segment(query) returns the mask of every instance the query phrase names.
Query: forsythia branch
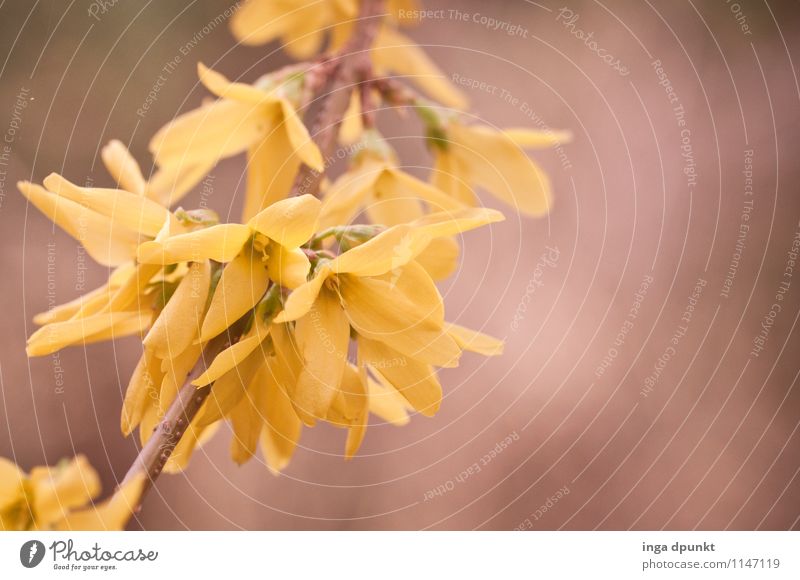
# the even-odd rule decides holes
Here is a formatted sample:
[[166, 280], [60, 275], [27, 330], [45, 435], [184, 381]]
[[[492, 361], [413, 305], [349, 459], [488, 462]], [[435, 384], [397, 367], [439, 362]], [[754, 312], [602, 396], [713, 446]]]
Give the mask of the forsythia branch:
[[[384, 0], [363, 0], [352, 40], [333, 60], [328, 79], [323, 85], [316, 98], [321, 101], [316, 119], [312, 124], [312, 135], [324, 158], [329, 158], [334, 152], [337, 130], [348, 107], [352, 86], [366, 80], [370, 73], [369, 51], [377, 34], [384, 6]], [[211, 392], [211, 384], [200, 388], [190, 384], [205, 371], [208, 363], [239, 338], [230, 332], [212, 339], [206, 347], [198, 363], [188, 376], [183, 386], [152, 435], [133, 463], [125, 477], [123, 484], [142, 474], [146, 475], [142, 497], [153, 484], [181, 438]], [[299, 171], [291, 195], [318, 194], [322, 175], [304, 164]]]
[[[368, 52], [377, 34], [383, 8], [384, 0], [365, 0], [361, 5], [361, 9], [354, 34], [350, 42], [333, 62], [334, 72], [321, 92], [323, 99], [316, 119], [311, 125], [311, 133], [325, 160], [334, 152], [337, 132], [348, 106], [353, 86], [369, 79], [371, 68]], [[311, 194], [317, 196], [323, 174], [304, 166], [296, 178], [293, 195]]]

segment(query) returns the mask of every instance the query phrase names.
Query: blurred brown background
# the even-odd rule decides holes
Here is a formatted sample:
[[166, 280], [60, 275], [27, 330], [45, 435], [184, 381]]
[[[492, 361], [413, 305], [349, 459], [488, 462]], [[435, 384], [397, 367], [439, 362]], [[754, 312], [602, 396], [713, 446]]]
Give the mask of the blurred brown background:
[[[533, 153], [553, 178], [557, 201], [548, 219], [515, 218], [464, 238], [464, 261], [458, 275], [442, 286], [450, 318], [507, 339], [506, 355], [488, 360], [466, 355], [460, 368], [441, 372], [447, 397], [437, 418], [414, 417], [408, 427], [375, 426], [355, 460], [342, 461], [344, 433], [324, 425], [305, 432], [294, 461], [281, 477], [272, 477], [258, 459], [238, 468], [229, 458], [227, 428], [195, 456], [186, 474], [161, 478], [132, 528], [159, 529], [629, 529], [800, 529], [800, 388], [798, 374], [800, 273], [785, 274], [800, 218], [798, 149], [800, 8], [796, 2], [649, 1], [492, 2], [430, 0], [425, 7], [437, 10], [410, 32], [454, 79], [487, 84], [466, 89], [478, 117], [490, 125], [565, 128], [575, 136], [562, 150]], [[147, 140], [167, 119], [198, 104], [206, 93], [196, 86], [195, 63], [198, 59], [230, 75], [252, 79], [287, 62], [276, 47], [238, 48], [225, 26], [207, 27], [232, 4], [226, 0], [102, 3], [44, 0], [0, 6], [0, 130], [11, 152], [0, 166], [0, 242], [3, 247], [0, 452], [27, 468], [79, 452], [87, 454], [110, 490], [135, 456], [136, 444], [118, 434], [121, 395], [139, 353], [134, 339], [65, 350], [57, 355], [28, 360], [23, 350], [34, 314], [102, 283], [107, 273], [79, 252], [75, 243], [27, 205], [13, 183], [59, 171], [76, 182], [112, 183], [99, 162], [99, 148], [112, 137], [125, 141], [148, 170]], [[378, 121], [412, 171], [423, 177], [430, 163], [417, 124], [388, 115]], [[244, 161], [236, 158], [215, 169], [209, 204], [224, 217], [238, 217]], [[183, 60], [161, 85], [148, 111], [138, 114], [166, 64], [178, 54]], [[752, 150], [752, 196], [745, 195], [747, 150]], [[764, 350], [751, 354], [766, 316]], [[676, 100], [670, 103], [663, 76], [654, 61], [659, 61]], [[685, 126], [679, 126], [674, 107], [685, 109]], [[790, 283], [781, 301], [776, 299], [783, 281]]]

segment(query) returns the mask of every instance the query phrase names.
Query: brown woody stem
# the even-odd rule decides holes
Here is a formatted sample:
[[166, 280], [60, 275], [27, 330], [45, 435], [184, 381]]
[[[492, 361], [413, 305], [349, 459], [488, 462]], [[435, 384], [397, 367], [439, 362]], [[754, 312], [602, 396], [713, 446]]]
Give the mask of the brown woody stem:
[[[333, 154], [338, 130], [349, 103], [350, 93], [354, 86], [363, 80], [369, 70], [369, 50], [377, 34], [383, 10], [384, 0], [362, 0], [361, 8], [352, 39], [342, 52], [335, 57], [330, 77], [316, 99], [321, 102], [318, 115], [312, 126], [312, 135], [324, 158], [328, 158]], [[147, 443], [141, 450], [124, 478], [123, 483], [141, 475], [146, 475], [142, 496], [150, 489], [183, 435], [211, 392], [211, 385], [199, 389], [190, 383], [200, 375], [219, 353], [239, 338], [231, 333], [225, 333], [209, 342], [196, 366], [187, 377], [186, 381]], [[318, 194], [322, 174], [304, 165], [299, 172], [291, 195], [307, 193]]]
[[[383, 10], [384, 0], [362, 0], [361, 9], [352, 38], [340, 53], [331, 60], [330, 65], [335, 68], [317, 99], [321, 101], [317, 116], [311, 126], [311, 133], [326, 163], [334, 153], [339, 128], [350, 101], [351, 92], [358, 89], [358, 85], [369, 80], [371, 76], [371, 61], [368, 53], [377, 35]], [[294, 185], [294, 194], [298, 195], [307, 194], [318, 195], [323, 174], [304, 166], [298, 175]]]

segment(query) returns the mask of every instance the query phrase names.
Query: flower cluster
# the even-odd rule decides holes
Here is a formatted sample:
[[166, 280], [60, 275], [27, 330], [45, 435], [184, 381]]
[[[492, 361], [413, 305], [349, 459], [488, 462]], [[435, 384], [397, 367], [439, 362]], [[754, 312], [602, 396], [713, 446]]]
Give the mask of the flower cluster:
[[[371, 415], [395, 425], [407, 424], [411, 412], [434, 416], [443, 398], [436, 368], [456, 367], [464, 350], [490, 356], [501, 354], [503, 342], [445, 320], [444, 303], [435, 283], [457, 270], [462, 233], [503, 220], [501, 212], [481, 207], [473, 188], [485, 189], [516, 210], [533, 216], [546, 213], [551, 205], [550, 181], [521, 148], [546, 147], [568, 139], [568, 134], [512, 129], [503, 131], [468, 122], [458, 110], [467, 104], [419, 47], [398, 32], [396, 14], [414, 2], [391, 2], [369, 52], [373, 76], [391, 72], [411, 77], [434, 102], [409, 90], [399, 97], [370, 77], [353, 89], [348, 110], [340, 112], [338, 137], [350, 153], [348, 169], [339, 176], [326, 176], [325, 157], [307, 130], [301, 116], [318, 81], [319, 62], [283, 69], [249, 84], [233, 81], [199, 64], [199, 80], [217, 98], [180, 116], [158, 131], [149, 144], [157, 167], [148, 180], [123, 143], [112, 141], [101, 155], [117, 188], [83, 188], [54, 173], [39, 185], [21, 181], [18, 189], [42, 212], [80, 242], [97, 262], [113, 269], [105, 286], [35, 317], [39, 328], [27, 342], [30, 357], [52, 353], [64, 347], [131, 335], [141, 336], [142, 354], [130, 380], [122, 407], [121, 428], [126, 437], [138, 428], [141, 444], [146, 444], [187, 380], [206, 396], [162, 468], [168, 472], [184, 469], [194, 450], [226, 420], [234, 432], [231, 455], [238, 464], [250, 459], [260, 447], [268, 468], [276, 474], [288, 465], [304, 427], [323, 421], [346, 429], [345, 457], [353, 457], [362, 442]], [[257, 44], [280, 38], [291, 55], [308, 58], [321, 49], [327, 34], [333, 51], [344, 47], [353, 33], [359, 1], [247, 0], [232, 22], [233, 33], [244, 43]], [[362, 109], [373, 98], [407, 105], [420, 116], [435, 161], [428, 182], [403, 171], [392, 149]], [[213, 211], [172, 209], [220, 160], [242, 154], [247, 156], [247, 185], [241, 222], [220, 223]], [[2, 518], [13, 526], [54, 527], [76, 516], [37, 509], [13, 511], [42, 493], [33, 474], [11, 493]], [[79, 470], [88, 483], [82, 495], [65, 483], [64, 504], [71, 508], [96, 495], [94, 474], [79, 457], [64, 474]], [[297, 194], [300, 172], [325, 174], [319, 197]]]
[[79, 455], [71, 460], [65, 460], [54, 467], [34, 467], [28, 475], [7, 459], [0, 457], [0, 530], [11, 531], [38, 530], [119, 530], [124, 527], [138, 503], [142, 485], [141, 479], [135, 480], [121, 486], [112, 497], [96, 505], [88, 505], [100, 492], [100, 482], [97, 474], [85, 457]]

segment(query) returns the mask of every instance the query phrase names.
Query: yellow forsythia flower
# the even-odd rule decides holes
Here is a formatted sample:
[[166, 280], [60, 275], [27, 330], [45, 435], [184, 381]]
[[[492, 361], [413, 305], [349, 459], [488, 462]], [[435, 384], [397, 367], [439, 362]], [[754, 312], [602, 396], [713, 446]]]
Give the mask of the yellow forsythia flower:
[[160, 233], [181, 228], [174, 216], [163, 206], [143, 196], [117, 189], [79, 187], [57, 174], [52, 174], [44, 180], [44, 187], [27, 182], [19, 182], [18, 188], [36, 207], [81, 243], [91, 257], [103, 265], [118, 266], [106, 285], [85, 296], [36, 317], [35, 322], [44, 325], [29, 338], [27, 349], [29, 356], [39, 356], [51, 353], [71, 344], [83, 344], [142, 332], [150, 323], [152, 316], [152, 298], [144, 296], [152, 280], [161, 271], [161, 267], [133, 263], [139, 242], [157, 237]]
[[[282, 48], [293, 57], [297, 59], [308, 59], [320, 51], [323, 46], [327, 32], [332, 29], [340, 44], [350, 37], [352, 21], [358, 16], [360, 0], [245, 0], [241, 4], [237, 12], [231, 20], [231, 31], [240, 42], [247, 45], [258, 45], [280, 39]], [[385, 7], [393, 22], [408, 24], [408, 20], [402, 17], [418, 10], [418, 3], [414, 0], [390, 0]]]
[[544, 171], [521, 149], [531, 147], [541, 148], [552, 146], [569, 140], [569, 133], [517, 129], [499, 131], [484, 125], [465, 125], [452, 119], [437, 128], [430, 141], [435, 159], [432, 182], [438, 187], [463, 203], [469, 205], [478, 205], [472, 187], [481, 187], [518, 211], [527, 215], [540, 216], [549, 212], [552, 198], [550, 181]]
[[320, 229], [349, 223], [364, 209], [370, 222], [390, 226], [410, 222], [429, 212], [456, 210], [465, 207], [462, 203], [430, 184], [416, 178], [398, 168], [395, 154], [377, 133], [373, 130], [366, 132], [360, 144], [356, 147], [357, 153], [347, 171], [329, 186], [324, 195], [320, 221]]
[[336, 23], [354, 18], [358, 12], [358, 2], [354, 0], [245, 0], [231, 21], [231, 29], [235, 37], [244, 44], [257, 45], [280, 39], [283, 49], [296, 59], [306, 59], [317, 53], [322, 46], [327, 29]]
[[144, 243], [139, 247], [138, 258], [141, 263], [165, 265], [208, 259], [226, 263], [202, 326], [200, 341], [204, 342], [218, 335], [255, 306], [265, 293], [270, 280], [288, 288], [293, 288], [305, 282], [310, 266], [308, 259], [300, 246], [311, 238], [316, 228], [320, 205], [320, 201], [309, 194], [274, 203], [251, 219], [247, 224], [221, 224], [193, 232]]
[[[448, 214], [432, 214], [388, 230], [330, 260], [315, 258], [318, 267], [313, 278], [292, 290], [282, 312], [280, 286], [275, 283], [264, 293], [268, 283], [255, 287], [245, 279], [227, 290], [247, 297], [244, 308], [231, 307], [229, 319], [219, 322], [224, 329], [248, 311], [248, 327], [239, 341], [222, 351], [193, 383], [197, 387], [211, 386], [211, 393], [191, 427], [190, 437], [182, 439], [177, 461], [168, 463], [168, 471], [182, 468], [199, 439], [222, 419], [229, 420], [233, 429], [232, 456], [239, 464], [250, 459], [260, 445], [268, 467], [276, 473], [288, 464], [301, 434], [303, 423], [311, 425], [318, 419], [349, 430], [344, 454], [351, 458], [362, 441], [370, 412], [395, 425], [405, 424], [412, 408], [432, 416], [441, 400], [441, 388], [432, 365], [455, 366], [462, 349], [498, 355], [503, 345], [495, 339], [444, 322], [441, 297], [427, 273], [414, 260], [433, 241], [503, 218], [492, 210], [464, 209]], [[318, 201], [304, 197], [276, 203], [248, 223], [254, 236], [262, 236], [291, 248], [309, 239], [315, 229]], [[156, 411], [148, 421], [148, 409], [164, 394], [164, 363], [146, 346], [145, 354], [132, 380], [125, 406], [134, 423], [141, 421], [140, 431], [146, 438], [160, 415]], [[169, 239], [142, 247], [148, 256], [169, 255], [171, 260], [188, 260], [184, 242], [171, 247]], [[357, 366], [346, 360], [352, 327], [356, 334], [360, 352]], [[205, 240], [201, 247], [220, 247], [220, 241]], [[183, 377], [192, 364], [186, 364], [176, 374]], [[250, 259], [250, 268], [258, 268], [259, 261]], [[196, 361], [199, 349], [188, 357]], [[228, 260], [236, 249], [227, 248]], [[174, 395], [177, 385], [167, 389]]]
[[180, 116], [157, 132], [151, 141], [150, 148], [159, 167], [165, 170], [179, 172], [186, 164], [190, 167], [210, 167], [222, 159], [246, 152], [248, 156], [248, 178], [244, 217], [249, 218], [271, 203], [287, 196], [301, 162], [318, 171], [323, 171], [323, 161], [320, 151], [311, 139], [286, 92], [299, 91], [298, 82], [286, 82], [275, 85], [268, 75], [253, 85], [231, 82], [222, 75], [199, 64], [198, 68], [201, 82], [220, 99]]
[[57, 174], [52, 174], [43, 181], [44, 187], [27, 182], [19, 182], [18, 187], [28, 200], [49, 218], [82, 244], [90, 256], [101, 265], [118, 266], [132, 259], [140, 242], [156, 236], [170, 217], [170, 212], [158, 203], [139, 195], [117, 189], [79, 187]]
[[69, 461], [65, 461], [54, 467], [36, 467], [27, 475], [8, 459], [0, 458], [0, 530], [122, 530], [139, 502], [143, 479], [135, 479], [122, 487], [109, 499], [96, 505], [91, 502], [100, 494], [100, 482], [97, 474], [84, 456], [80, 455]]
[[[280, 39], [283, 49], [296, 59], [308, 59], [321, 50], [327, 30], [332, 30], [331, 50], [342, 49], [352, 35], [358, 12], [358, 0], [247, 0], [231, 20], [231, 27], [236, 38], [245, 44], [256, 45]], [[382, 23], [371, 52], [373, 65], [379, 75], [391, 73], [407, 77], [434, 99], [447, 106], [462, 109], [466, 107], [467, 101], [463, 93], [453, 86], [444, 74], [416, 43], [396, 30], [396, 23], [407, 24], [411, 22], [405, 15], [417, 13], [418, 3], [412, 0], [394, 0], [387, 3], [388, 18]]]
[[[144, 340], [145, 351], [127, 389], [121, 420], [123, 433], [128, 434], [139, 424], [140, 439], [144, 443], [175, 397], [184, 379], [200, 358], [205, 343], [221, 333], [250, 311], [262, 300], [271, 280], [287, 288], [292, 288], [305, 282], [310, 266], [308, 259], [299, 247], [314, 234], [321, 202], [312, 196], [306, 195], [276, 202], [258, 214], [246, 224], [223, 224], [143, 243], [137, 255], [141, 263], [163, 265], [191, 263], [192, 272], [186, 274]], [[210, 383], [226, 373], [257, 347], [266, 335], [262, 324], [255, 322], [248, 335], [216, 359], [204, 376]], [[166, 465], [165, 471], [175, 471], [184, 468], [194, 448], [212, 434], [215, 420], [201, 414], [190, 426]], [[211, 298], [207, 301], [210, 285], [209, 259], [225, 264]], [[220, 379], [214, 393], [224, 392], [233, 377]], [[225, 367], [225, 356], [232, 358], [229, 366]]]
[[[349, 224], [363, 209], [372, 223], [390, 226], [411, 222], [430, 212], [449, 211], [465, 207], [461, 202], [432, 185], [416, 178], [397, 167], [395, 156], [386, 143], [373, 131], [367, 131], [364, 136], [363, 143], [348, 170], [326, 189], [320, 220], [320, 228], [334, 227], [338, 224]], [[451, 238], [436, 238], [416, 259], [436, 281], [452, 275], [457, 266], [460, 250], [458, 242]]]
[[460, 344], [447, 333], [441, 297], [430, 277], [414, 260], [434, 238], [452, 236], [464, 231], [503, 219], [499, 212], [483, 209], [465, 209], [454, 212], [428, 215], [412, 223], [392, 227], [330, 261], [320, 261], [311, 280], [293, 291], [286, 301], [285, 308], [275, 319], [276, 323], [296, 321], [295, 336], [303, 363], [292, 400], [299, 417], [310, 426], [318, 418], [325, 418], [341, 387], [346, 367], [351, 326], [358, 337], [359, 356], [397, 389], [418, 412], [431, 415], [437, 410], [441, 396], [441, 389], [431, 366], [456, 366], [461, 350]]
[[405, 77], [420, 88], [431, 98], [446, 106], [458, 109], [464, 109], [468, 104], [466, 96], [450, 82], [448, 78], [415, 42], [388, 25], [384, 25], [379, 32], [371, 52], [373, 63], [378, 74], [393, 73], [401, 78]]

